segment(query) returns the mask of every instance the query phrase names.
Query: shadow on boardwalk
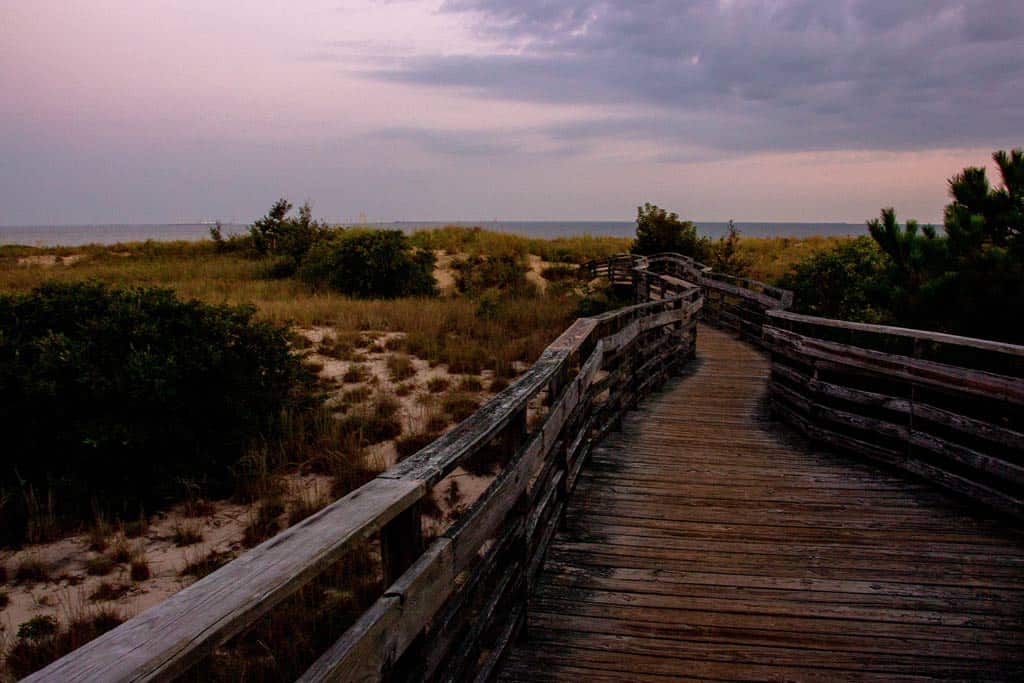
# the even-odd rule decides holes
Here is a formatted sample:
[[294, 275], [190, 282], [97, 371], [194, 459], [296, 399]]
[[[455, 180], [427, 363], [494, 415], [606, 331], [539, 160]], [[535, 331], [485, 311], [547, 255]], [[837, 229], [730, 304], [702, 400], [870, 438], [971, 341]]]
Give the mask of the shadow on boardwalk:
[[508, 656], [499, 680], [659, 681], [692, 679], [887, 680], [942, 678], [1010, 680], [1024, 676], [1024, 536], [999, 519], [908, 476], [826, 451], [820, 451], [768, 418], [765, 399], [769, 362], [761, 353], [718, 330], [700, 328], [697, 364], [645, 403], [591, 455], [532, 594], [524, 637]]

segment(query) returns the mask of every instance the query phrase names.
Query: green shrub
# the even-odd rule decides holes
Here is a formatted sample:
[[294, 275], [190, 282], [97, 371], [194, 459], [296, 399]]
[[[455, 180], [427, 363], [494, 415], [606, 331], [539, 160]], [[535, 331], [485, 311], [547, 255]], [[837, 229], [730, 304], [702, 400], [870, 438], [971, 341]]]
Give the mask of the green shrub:
[[293, 206], [288, 200], [281, 198], [274, 204], [265, 216], [254, 222], [250, 229], [250, 241], [253, 248], [259, 254], [269, 254], [281, 257], [291, 261], [291, 265], [279, 266], [283, 270], [294, 269], [294, 265], [298, 263], [314, 244], [327, 239], [336, 231], [313, 219], [310, 204], [306, 203], [300, 208], [297, 217], [288, 216]]
[[398, 401], [390, 395], [384, 394], [378, 394], [373, 400], [354, 405], [352, 411], [339, 421], [339, 430], [340, 434], [362, 445], [368, 445], [378, 443], [395, 438], [401, 433], [402, 427], [397, 415], [400, 408]]
[[813, 255], [797, 264], [792, 270], [777, 281], [778, 286], [794, 291], [794, 308], [797, 312], [830, 318], [868, 322], [884, 321], [889, 309], [892, 286], [889, 260], [870, 237], [862, 237], [839, 244], [831, 249]]
[[359, 364], [353, 363], [346, 370], [342, 377], [342, 382], [347, 384], [352, 383], [359, 383], [367, 381], [370, 377], [370, 373], [365, 366]]
[[453, 260], [451, 265], [455, 273], [455, 284], [460, 293], [477, 296], [489, 290], [495, 290], [516, 295], [535, 295], [535, 286], [526, 279], [528, 267], [524, 258], [517, 254], [503, 254], [483, 257], [474, 255], [463, 259]]
[[479, 401], [472, 396], [464, 393], [453, 393], [444, 397], [442, 401], [442, 409], [456, 422], [460, 422], [467, 418], [475, 412], [479, 406]]
[[[24, 677], [119, 625], [124, 620], [113, 610], [102, 609], [90, 610], [90, 614], [74, 620], [64, 628], [59, 628], [53, 617], [38, 616], [19, 626], [18, 639], [7, 653], [6, 660], [7, 671], [16, 679]], [[52, 623], [44, 624], [47, 619]], [[24, 634], [21, 628], [26, 628]]]
[[443, 377], [432, 377], [427, 382], [427, 388], [430, 393], [440, 393], [445, 391], [449, 386], [449, 380]]
[[147, 560], [143, 557], [137, 557], [131, 561], [130, 568], [130, 577], [132, 581], [143, 581], [148, 580], [151, 576], [151, 571]]
[[99, 555], [89, 559], [85, 563], [86, 573], [93, 576], [103, 576], [108, 574], [114, 569], [116, 565], [113, 559], [105, 555]]
[[706, 260], [709, 255], [711, 248], [707, 238], [699, 238], [694, 224], [690, 221], [681, 221], [676, 213], [667, 211], [647, 202], [643, 207], [638, 207], [637, 220], [636, 239], [631, 249], [633, 254], [648, 255], [666, 252], [672, 252], [695, 258], [700, 261]]
[[21, 561], [14, 573], [14, 582], [20, 584], [27, 583], [31, 584], [48, 581], [50, 577], [48, 567], [42, 562], [36, 559], [29, 558]]
[[405, 354], [393, 354], [388, 357], [386, 363], [391, 380], [397, 382], [413, 377], [417, 373], [410, 357]]
[[712, 245], [709, 250], [709, 264], [715, 272], [740, 277], [747, 276], [752, 264], [751, 258], [740, 250], [740, 233], [731, 219], [728, 223], [728, 233]]
[[339, 233], [329, 240], [322, 241], [313, 246], [303, 260], [299, 272], [300, 277], [314, 286], [326, 286], [347, 295], [365, 298], [392, 298], [404, 296], [431, 296], [436, 294], [436, 283], [433, 276], [435, 258], [431, 252], [412, 248], [405, 234], [396, 230], [351, 229]]
[[432, 431], [423, 431], [400, 437], [395, 442], [395, 447], [399, 462], [409, 457], [434, 441], [440, 436], [440, 432]]
[[56, 620], [53, 616], [45, 615], [38, 615], [19, 625], [17, 633], [18, 638], [29, 640], [37, 640], [51, 636], [57, 632], [58, 626]]
[[576, 317], [590, 317], [633, 304], [634, 300], [631, 295], [610, 286], [605, 283], [601, 283], [592, 286], [588, 286], [582, 296], [577, 300], [574, 313]]
[[244, 530], [242, 544], [245, 548], [250, 548], [275, 535], [281, 530], [280, 517], [285, 513], [285, 506], [279, 498], [275, 497], [264, 501], [259, 505], [253, 518]]
[[57, 512], [70, 520], [92, 517], [96, 505], [123, 518], [137, 519], [141, 509], [152, 510], [183, 496], [182, 480], [200, 482], [212, 493], [227, 492], [233, 467], [251, 439], [273, 427], [283, 408], [295, 398], [304, 371], [289, 351], [287, 330], [253, 320], [254, 308], [179, 301], [171, 290], [151, 288], [110, 289], [99, 283], [47, 283], [27, 294], [0, 297], [0, 418], [6, 441], [0, 479], [5, 506], [0, 510], [0, 542], [20, 542], [30, 522], [26, 491], [51, 491], [61, 507]]

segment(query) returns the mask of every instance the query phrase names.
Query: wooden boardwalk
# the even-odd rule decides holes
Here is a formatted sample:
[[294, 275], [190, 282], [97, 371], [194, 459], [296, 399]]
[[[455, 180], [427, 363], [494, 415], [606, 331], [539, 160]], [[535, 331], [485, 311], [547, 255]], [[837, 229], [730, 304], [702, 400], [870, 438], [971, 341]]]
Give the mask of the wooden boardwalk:
[[697, 359], [688, 373], [648, 400], [594, 451], [568, 504], [564, 528], [557, 533], [530, 599], [525, 634], [508, 655], [498, 680], [535, 681], [797, 680], [1024, 679], [1024, 534], [1009, 530], [1010, 522], [976, 512], [975, 507], [901, 473], [848, 457], [813, 449], [768, 418], [765, 397], [769, 363], [757, 350], [713, 328], [700, 328]]

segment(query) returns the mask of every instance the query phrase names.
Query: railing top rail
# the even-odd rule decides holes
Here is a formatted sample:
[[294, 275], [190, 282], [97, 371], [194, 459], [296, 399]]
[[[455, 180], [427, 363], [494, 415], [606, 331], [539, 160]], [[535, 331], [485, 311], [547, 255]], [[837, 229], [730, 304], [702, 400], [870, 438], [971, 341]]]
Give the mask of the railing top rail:
[[1020, 357], [1024, 357], [1024, 346], [1002, 342], [909, 328], [845, 321], [793, 313], [785, 311], [771, 310], [766, 313], [772, 319], [818, 327], [926, 341], [946, 345], [963, 347]]

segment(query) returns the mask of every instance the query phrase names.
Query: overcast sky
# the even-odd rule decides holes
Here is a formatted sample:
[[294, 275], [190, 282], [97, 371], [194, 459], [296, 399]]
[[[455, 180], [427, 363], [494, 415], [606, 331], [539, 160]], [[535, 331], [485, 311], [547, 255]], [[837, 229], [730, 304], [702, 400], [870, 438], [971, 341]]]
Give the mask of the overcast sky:
[[901, 216], [938, 222], [945, 201], [946, 179], [965, 165], [984, 165], [995, 148], [1024, 147], [1024, 3], [1019, 0], [771, 0], [307, 0], [296, 2], [261, 0], [10, 0], [0, 10], [0, 224], [189, 221], [204, 218], [249, 221], [280, 196], [312, 201], [316, 215], [338, 220], [633, 219], [636, 205], [649, 200], [699, 220], [862, 221], [893, 204]]

